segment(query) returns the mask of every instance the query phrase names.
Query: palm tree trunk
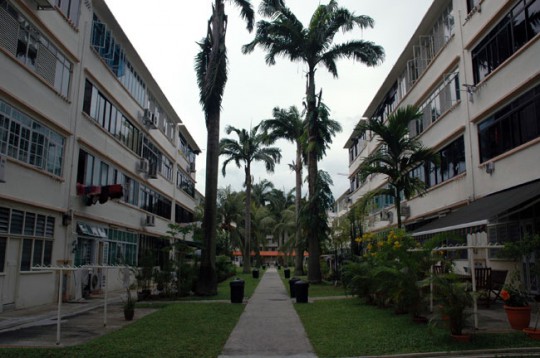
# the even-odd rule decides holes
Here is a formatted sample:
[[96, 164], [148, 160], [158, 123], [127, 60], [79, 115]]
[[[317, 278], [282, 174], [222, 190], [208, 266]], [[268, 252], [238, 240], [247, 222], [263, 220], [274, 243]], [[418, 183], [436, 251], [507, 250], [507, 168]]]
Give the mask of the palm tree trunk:
[[296, 178], [296, 191], [295, 204], [296, 226], [296, 241], [295, 250], [296, 254], [295, 259], [295, 265], [294, 276], [302, 276], [304, 273], [303, 267], [304, 249], [304, 245], [302, 245], [301, 235], [302, 231], [299, 221], [301, 204], [302, 175], [302, 170], [303, 166], [302, 161], [302, 148], [301, 143], [297, 140], [296, 157], [296, 166], [295, 170]]
[[402, 225], [401, 214], [400, 215], [401, 209], [401, 198], [399, 194], [399, 190], [396, 188], [394, 188], [396, 192], [395, 197], [395, 204], [397, 220], [397, 228], [400, 229], [401, 229]]
[[216, 257], [217, 225], [217, 195], [219, 164], [219, 135], [220, 113], [218, 108], [215, 112], [208, 115], [208, 123], [213, 123], [207, 127], [207, 144], [205, 193], [203, 226], [204, 238], [204, 247], [202, 251], [199, 275], [196, 287], [196, 293], [199, 295], [208, 296], [217, 294], [217, 277], [215, 257]]
[[[319, 258], [320, 256], [320, 242], [319, 233], [315, 230], [313, 225], [308, 225], [306, 229], [308, 244], [309, 255], [308, 266], [308, 281], [314, 283], [318, 283], [322, 281], [322, 277]], [[315, 139], [317, 118], [316, 107], [315, 80], [315, 75], [314, 66], [310, 66], [308, 74], [307, 93], [306, 92], [307, 102], [308, 138], [308, 146], [313, 148], [312, 143]], [[316, 191], [318, 167], [316, 151], [313, 149], [308, 152], [308, 178], [309, 206], [309, 213], [312, 218], [318, 217], [318, 208], [314, 200]]]
[[245, 173], [246, 195], [245, 206], [245, 234], [244, 241], [243, 264], [243, 273], [249, 273], [251, 270], [251, 249], [250, 245], [251, 241], [251, 180], [250, 167], [249, 163], [246, 164]]

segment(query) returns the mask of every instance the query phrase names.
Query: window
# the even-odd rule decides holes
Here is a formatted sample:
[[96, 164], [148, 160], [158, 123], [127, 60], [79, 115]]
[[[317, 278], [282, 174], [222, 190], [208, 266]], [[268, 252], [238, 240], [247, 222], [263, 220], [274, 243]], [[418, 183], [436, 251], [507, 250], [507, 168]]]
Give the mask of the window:
[[[9, 207], [0, 207], [0, 233], [23, 236], [23, 250], [21, 258], [21, 271], [29, 271], [33, 265], [50, 265], [52, 261], [52, 251], [54, 234], [55, 218], [50, 216], [8, 208]], [[0, 237], [0, 273], [4, 270], [7, 241], [6, 237]]]
[[134, 267], [136, 263], [138, 235], [135, 233], [113, 229], [109, 229], [108, 244], [109, 248], [108, 255], [108, 265], [114, 265], [127, 264]]
[[56, 0], [55, 4], [64, 15], [73, 22], [75, 26], [78, 26], [80, 11], [80, 0]]
[[432, 123], [438, 120], [440, 116], [456, 104], [459, 99], [460, 101], [460, 95], [459, 72], [456, 70], [446, 76], [446, 78], [429, 96], [419, 108], [423, 113], [422, 117], [415, 121], [411, 121], [409, 125], [409, 132], [411, 136], [415, 136], [421, 133]]
[[373, 213], [381, 210], [389, 206], [394, 205], [395, 199], [393, 196], [385, 194], [381, 195], [378, 195], [374, 197], [372, 202], [371, 213]]
[[91, 45], [114, 74], [125, 87], [132, 96], [141, 106], [145, 107], [147, 98], [146, 91], [146, 85], [126, 58], [124, 51], [120, 43], [117, 43], [112, 33], [102, 21], [94, 14], [91, 41]]
[[156, 168], [167, 180], [172, 181], [173, 176], [172, 169], [172, 161], [166, 156], [162, 153], [154, 143], [149, 140], [151, 139], [145, 136], [143, 138], [142, 153], [142, 157], [149, 160], [151, 166], [155, 166]]
[[63, 154], [65, 142], [65, 138], [60, 135], [56, 132], [36, 121], [0, 99], [0, 153], [58, 176], [62, 175]]
[[175, 221], [177, 224], [184, 223], [190, 223], [194, 221], [194, 214], [190, 211], [177, 204], [175, 204]]
[[41, 77], [55, 89], [58, 93], [67, 98], [71, 76], [72, 64], [40, 31], [20, 13], [6, 1], [0, 1], [0, 36], [0, 47], [10, 53], [30, 69]]
[[480, 0], [467, 0], [467, 12], [470, 13], [480, 2]]
[[429, 187], [439, 184], [463, 173], [466, 171], [464, 141], [463, 137], [460, 137], [438, 152], [439, 162], [437, 165], [432, 163], [421, 165], [410, 172], [410, 175], [421, 180]]
[[540, 0], [520, 0], [485, 37], [472, 51], [473, 70], [475, 83], [480, 82], [492, 72], [508, 58], [525, 44], [533, 38], [540, 32]]
[[132, 178], [124, 174], [119, 170], [88, 153], [80, 149], [77, 173], [77, 183], [86, 186], [94, 185], [99, 186], [115, 184], [121, 184], [123, 188], [123, 201], [130, 204], [137, 206], [144, 210], [157, 215], [170, 219], [172, 211], [172, 202], [168, 199], [146, 186], [141, 184]]
[[193, 180], [190, 176], [186, 174], [179, 168], [177, 168], [177, 171], [176, 186], [187, 194], [192, 197], [194, 197], [195, 193], [195, 184]]
[[172, 202], [168, 199], [148, 187], [144, 185], [139, 185], [139, 207], [147, 212], [155, 214], [162, 217], [166, 219], [171, 219], [172, 209]]
[[87, 80], [85, 86], [85, 90], [83, 107], [83, 111], [97, 122], [100, 126], [118, 139], [122, 143], [138, 155], [141, 153], [141, 148], [142, 134], [140, 130], [117, 109], [91, 82]]
[[478, 126], [480, 161], [484, 162], [532, 140], [540, 136], [540, 84], [526, 92], [505, 106], [483, 121]]

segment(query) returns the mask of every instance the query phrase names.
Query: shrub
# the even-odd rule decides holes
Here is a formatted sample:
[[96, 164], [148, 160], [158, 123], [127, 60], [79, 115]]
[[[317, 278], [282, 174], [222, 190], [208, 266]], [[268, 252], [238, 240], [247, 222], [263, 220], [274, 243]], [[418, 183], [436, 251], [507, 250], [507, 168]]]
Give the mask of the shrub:
[[236, 273], [236, 269], [230, 258], [227, 256], [221, 255], [223, 256], [217, 256], [216, 259], [216, 267], [218, 282], [220, 282], [224, 281], [228, 278], [235, 275]]

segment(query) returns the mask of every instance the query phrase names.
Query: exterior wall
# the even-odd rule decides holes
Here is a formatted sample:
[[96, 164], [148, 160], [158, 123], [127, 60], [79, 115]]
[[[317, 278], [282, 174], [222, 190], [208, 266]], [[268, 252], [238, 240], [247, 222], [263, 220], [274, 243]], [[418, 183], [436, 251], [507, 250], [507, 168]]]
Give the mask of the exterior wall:
[[[412, 56], [413, 46], [417, 44], [421, 36], [428, 34], [446, 6], [451, 3], [454, 22], [453, 33], [442, 48], [433, 57], [425, 70], [412, 85], [406, 95], [396, 103], [395, 108], [409, 104], [421, 106], [435, 89], [455, 67], [459, 70], [460, 99], [418, 135], [423, 144], [436, 150], [442, 149], [455, 139], [463, 135], [465, 154], [465, 172], [429, 188], [425, 196], [417, 196], [405, 202], [411, 209], [411, 215], [405, 219], [406, 225], [442, 215], [469, 202], [493, 193], [535, 180], [540, 179], [540, 168], [535, 163], [540, 147], [540, 137], [485, 162], [481, 162], [479, 154], [478, 124], [498, 110], [521, 93], [540, 83], [540, 71], [536, 62], [531, 60], [540, 54], [540, 43], [538, 34], [507, 59], [485, 78], [478, 83], [474, 83], [472, 51], [518, 1], [480, 1], [480, 11], [475, 10], [468, 14], [465, 0], [443, 1], [434, 1], [412, 38], [365, 112], [364, 117], [369, 118], [373, 117], [378, 106], [406, 68]], [[373, 178], [348, 194], [354, 203], [366, 193], [384, 183], [384, 178]], [[349, 163], [349, 173], [352, 178], [358, 170], [363, 157], [375, 149], [376, 145], [368, 138], [367, 147]], [[380, 223], [376, 216], [365, 229], [372, 231], [395, 225], [395, 221]], [[351, 148], [357, 133], [353, 133], [344, 147]], [[486, 173], [487, 162], [493, 163], [495, 171], [490, 174]], [[466, 85], [474, 85], [473, 92], [469, 97]], [[392, 206], [386, 209], [391, 210], [395, 211]]]
[[[9, 154], [1, 138], [8, 135], [10, 129], [3, 128], [5, 117], [0, 118], [0, 157], [7, 159], [5, 170], [5, 183], [0, 183], [0, 295], [0, 310], [27, 307], [54, 302], [58, 293], [58, 271], [22, 269], [28, 259], [32, 266], [44, 263], [51, 266], [74, 265], [81, 255], [81, 243], [85, 240], [93, 246], [93, 257], [83, 258], [91, 265], [109, 265], [109, 260], [120, 262], [109, 250], [126, 255], [128, 250], [136, 265], [142, 236], [151, 236], [151, 242], [165, 235], [169, 224], [175, 222], [175, 205], [179, 205], [192, 218], [201, 195], [194, 190], [189, 194], [177, 181], [177, 173], [182, 173], [194, 187], [195, 173], [190, 167], [194, 167], [196, 155], [200, 150], [159, 87], [107, 7], [104, 0], [80, 0], [80, 11], [78, 19], [68, 19], [57, 6], [50, 10], [38, 10], [34, 0], [1, 0], [0, 5], [0, 21], [11, 21], [6, 8], [13, 9], [27, 20], [71, 65], [69, 88], [64, 94], [49, 81], [11, 52], [0, 40], [0, 105], [4, 103], [64, 138], [61, 160], [61, 171], [53, 173]], [[124, 197], [88, 206], [83, 195], [78, 192], [79, 154], [81, 149], [102, 161], [117, 171], [171, 202], [170, 218], [157, 215], [138, 205], [126, 202], [126, 185], [122, 186]], [[139, 170], [142, 152], [134, 152], [123, 143], [120, 137], [106, 130], [83, 110], [87, 79], [164, 155], [172, 161], [172, 178], [168, 179], [159, 172], [155, 180]], [[104, 23], [145, 86], [145, 97], [154, 101], [161, 108], [159, 129], [153, 129], [143, 123], [144, 107], [129, 91], [91, 45], [94, 13]], [[87, 273], [99, 276], [99, 286], [92, 289], [99, 290], [107, 280], [107, 289], [120, 289], [122, 284], [118, 267], [110, 269], [105, 280], [105, 268], [65, 272], [64, 300], [79, 299], [82, 294]], [[47, 217], [47, 230], [43, 235], [38, 233], [38, 221], [33, 235], [26, 228], [19, 233], [15, 220], [21, 211], [25, 226], [35, 216]], [[105, 230], [105, 236], [82, 234], [80, 223]], [[127, 245], [125, 239], [112, 239], [113, 232], [137, 239]], [[145, 225], [148, 215], [155, 216], [155, 226]], [[119, 183], [114, 179], [105, 179], [107, 185]], [[45, 250], [39, 259], [38, 250]], [[55, 5], [58, 0], [49, 0]]]

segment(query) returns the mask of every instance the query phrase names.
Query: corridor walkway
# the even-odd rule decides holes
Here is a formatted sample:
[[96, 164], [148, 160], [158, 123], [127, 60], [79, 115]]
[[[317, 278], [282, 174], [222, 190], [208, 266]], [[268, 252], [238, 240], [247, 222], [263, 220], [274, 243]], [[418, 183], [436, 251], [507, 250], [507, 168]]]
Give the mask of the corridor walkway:
[[311, 358], [316, 357], [313, 349], [286, 289], [275, 268], [269, 268], [264, 273], [259, 284], [241, 316], [238, 323], [226, 343], [220, 358], [277, 357]]

